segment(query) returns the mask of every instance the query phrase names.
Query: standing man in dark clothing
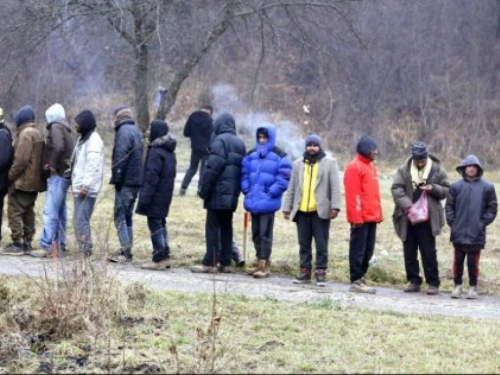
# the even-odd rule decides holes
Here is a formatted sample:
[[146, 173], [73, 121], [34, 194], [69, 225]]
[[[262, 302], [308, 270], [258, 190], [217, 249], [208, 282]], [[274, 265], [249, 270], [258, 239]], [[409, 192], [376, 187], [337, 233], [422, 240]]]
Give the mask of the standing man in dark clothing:
[[204, 202], [204, 207], [207, 211], [205, 232], [206, 238], [206, 253], [200, 267], [193, 268], [192, 272], [211, 273], [217, 272], [217, 253], [219, 246], [219, 234], [221, 249], [220, 264], [219, 271], [226, 273], [231, 272], [230, 266], [231, 260], [231, 251], [233, 235], [233, 229], [232, 224], [234, 211], [236, 210], [241, 189], [240, 183], [241, 179], [242, 160], [246, 153], [246, 149], [244, 143], [236, 134], [235, 120], [231, 114], [223, 113], [215, 121], [214, 126], [215, 136], [212, 142], [206, 164], [206, 169], [202, 176], [202, 183], [199, 193]]
[[[412, 145], [412, 154], [396, 172], [391, 189], [395, 207], [393, 218], [394, 227], [397, 234], [403, 242], [405, 265], [408, 285], [404, 291], [409, 293], [420, 291], [422, 280], [419, 274], [419, 266], [418, 253], [420, 250], [425, 277], [428, 287], [425, 294], [434, 295], [439, 293], [440, 282], [436, 246], [436, 238], [444, 225], [444, 210], [440, 202], [447, 196], [450, 185], [447, 175], [436, 157], [428, 153], [424, 142], [417, 142]], [[407, 217], [408, 211], [424, 192], [427, 194], [429, 219], [424, 222], [412, 224]]]
[[213, 110], [211, 106], [204, 106], [199, 110], [192, 113], [189, 117], [184, 128], [184, 136], [191, 139], [191, 152], [190, 165], [181, 184], [180, 194], [181, 196], [185, 195], [187, 189], [193, 177], [200, 166], [198, 189], [200, 191], [203, 174], [213, 131], [213, 122], [211, 117]]
[[468, 155], [456, 169], [463, 178], [452, 184], [447, 197], [445, 208], [447, 222], [451, 229], [450, 240], [454, 247], [453, 274], [455, 287], [451, 295], [452, 298], [460, 298], [463, 292], [462, 287], [465, 257], [467, 261], [469, 279], [469, 290], [466, 298], [471, 299], [477, 298], [477, 282], [479, 274], [479, 265], [480, 251], [485, 248], [486, 238], [486, 227], [495, 220], [497, 213], [497, 199], [494, 185], [482, 179], [483, 169], [479, 160], [475, 155]]
[[112, 262], [129, 262], [132, 260], [133, 230], [133, 223], [132, 218], [135, 204], [142, 181], [142, 156], [143, 152], [142, 137], [142, 133], [134, 121], [130, 107], [123, 106], [116, 109], [114, 122], [115, 126], [115, 138], [112, 159], [112, 176], [110, 181], [115, 187], [114, 221], [121, 247], [119, 251], [107, 259]]
[[2, 225], [3, 207], [4, 199], [8, 192], [9, 183], [8, 178], [8, 174], [10, 167], [12, 163], [13, 153], [12, 135], [10, 129], [5, 125], [3, 115], [3, 110], [4, 109], [0, 108], [0, 173], [0, 242], [2, 237], [1, 229]]

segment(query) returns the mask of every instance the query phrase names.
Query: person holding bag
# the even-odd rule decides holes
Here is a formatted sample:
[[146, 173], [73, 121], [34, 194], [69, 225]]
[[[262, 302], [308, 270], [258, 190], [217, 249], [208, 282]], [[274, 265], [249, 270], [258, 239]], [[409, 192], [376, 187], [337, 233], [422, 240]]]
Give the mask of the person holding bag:
[[[444, 225], [444, 211], [441, 201], [446, 198], [450, 185], [447, 175], [437, 158], [427, 152], [427, 145], [420, 141], [412, 144], [412, 154], [396, 172], [391, 189], [395, 207], [393, 215], [393, 222], [396, 233], [403, 243], [406, 275], [409, 283], [404, 292], [419, 292], [423, 281], [420, 275], [418, 253], [420, 251], [425, 278], [429, 288], [425, 291], [429, 295], [438, 295], [440, 284], [436, 245], [436, 239]], [[423, 194], [426, 194], [428, 217], [426, 221], [412, 223], [410, 219], [415, 212], [417, 202]]]

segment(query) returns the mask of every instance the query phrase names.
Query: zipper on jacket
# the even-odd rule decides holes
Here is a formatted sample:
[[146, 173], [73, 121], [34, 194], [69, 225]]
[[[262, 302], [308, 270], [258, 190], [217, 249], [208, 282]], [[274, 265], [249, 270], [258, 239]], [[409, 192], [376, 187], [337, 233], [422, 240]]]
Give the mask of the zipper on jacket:
[[309, 164], [310, 169], [309, 174], [310, 178], [309, 185], [309, 191], [307, 205], [306, 205], [308, 212], [310, 208], [310, 199], [312, 192], [312, 181], [313, 173], [312, 175], [313, 169], [313, 165], [311, 164]]

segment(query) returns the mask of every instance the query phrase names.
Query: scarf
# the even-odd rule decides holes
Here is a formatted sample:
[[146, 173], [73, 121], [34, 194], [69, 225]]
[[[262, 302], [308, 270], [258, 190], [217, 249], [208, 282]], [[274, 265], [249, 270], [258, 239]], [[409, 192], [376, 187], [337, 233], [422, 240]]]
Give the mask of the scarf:
[[432, 160], [428, 157], [427, 160], [425, 167], [419, 170], [415, 165], [413, 159], [411, 162], [411, 168], [410, 170], [413, 189], [414, 190], [418, 189], [419, 185], [423, 184], [426, 185], [432, 166]]

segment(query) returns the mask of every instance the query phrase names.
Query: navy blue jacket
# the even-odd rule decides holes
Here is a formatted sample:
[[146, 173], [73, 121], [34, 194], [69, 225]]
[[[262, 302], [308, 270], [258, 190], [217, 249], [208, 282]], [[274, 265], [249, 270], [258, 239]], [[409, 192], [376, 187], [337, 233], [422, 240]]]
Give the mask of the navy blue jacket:
[[169, 134], [155, 140], [149, 150], [146, 159], [144, 177], [140, 191], [136, 213], [150, 217], [161, 218], [167, 217], [172, 199], [176, 174], [176, 159], [175, 150], [177, 141]]
[[214, 127], [215, 136], [211, 144], [204, 171], [202, 178], [202, 184], [198, 195], [204, 200], [204, 208], [218, 210], [236, 210], [238, 203], [238, 199], [241, 192], [241, 166], [242, 160], [246, 153], [246, 149], [244, 143], [236, 134], [235, 121], [232, 115], [226, 113], [221, 115], [215, 120]]
[[143, 152], [142, 137], [142, 133], [132, 120], [126, 120], [115, 127], [115, 138], [112, 159], [112, 174], [110, 183], [118, 187], [125, 186], [140, 186], [142, 178], [142, 156]]
[[[447, 222], [451, 229], [450, 241], [454, 244], [484, 247], [486, 240], [486, 227], [493, 222], [497, 214], [497, 200], [494, 185], [482, 179], [483, 170], [478, 158], [474, 155], [468, 155], [456, 169], [458, 173], [462, 175], [462, 179], [456, 182], [452, 183], [447, 198], [445, 208]], [[478, 177], [471, 181], [465, 178], [464, 170], [467, 165], [476, 165], [478, 168]]]
[[201, 110], [192, 113], [189, 117], [185, 125], [183, 133], [185, 137], [189, 137], [191, 140], [191, 146], [192, 150], [198, 152], [203, 153], [207, 155], [213, 131], [213, 121], [209, 113]]
[[2, 123], [0, 126], [0, 187], [0, 191], [6, 191], [9, 185], [8, 174], [10, 167], [12, 163], [13, 155], [13, 142], [11, 133], [9, 129]]
[[[287, 154], [276, 145], [276, 130], [274, 126], [269, 124], [265, 124], [256, 130], [256, 148], [251, 150], [245, 157], [242, 164], [242, 175], [241, 186], [243, 194], [245, 195], [244, 204], [245, 209], [250, 213], [259, 214], [273, 213], [280, 209], [283, 193], [287, 190], [291, 175], [292, 167], [292, 163]], [[260, 129], [267, 129], [268, 137], [268, 142], [262, 146], [258, 141], [257, 137]]]

